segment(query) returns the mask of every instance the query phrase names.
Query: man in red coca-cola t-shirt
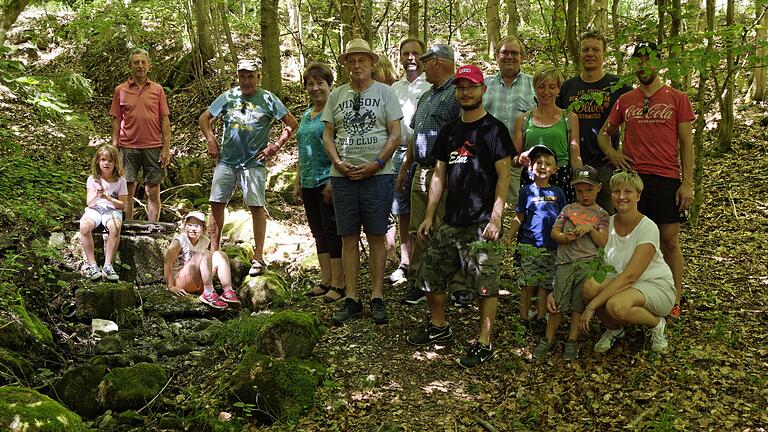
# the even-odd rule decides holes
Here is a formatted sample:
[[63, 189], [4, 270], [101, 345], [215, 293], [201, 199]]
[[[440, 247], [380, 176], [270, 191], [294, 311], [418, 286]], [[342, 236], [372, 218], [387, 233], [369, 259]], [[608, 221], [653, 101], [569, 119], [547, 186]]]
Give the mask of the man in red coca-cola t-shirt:
[[[673, 274], [676, 291], [675, 307], [671, 313], [673, 317], [678, 317], [684, 264], [679, 242], [680, 223], [685, 221], [685, 213], [692, 201], [693, 154], [692, 145], [692, 122], [695, 118], [689, 98], [685, 93], [665, 85], [657, 74], [660, 56], [656, 44], [651, 42], [640, 42], [634, 48], [632, 56], [636, 61], [635, 72], [639, 82], [638, 87], [622, 95], [614, 105], [606, 122], [598, 134], [598, 143], [608, 159], [616, 168], [636, 170], [640, 175], [645, 186], [638, 205], [639, 211], [659, 225], [662, 253]], [[626, 123], [623, 150], [616, 150], [611, 145], [611, 136], [615, 134], [622, 123]]]

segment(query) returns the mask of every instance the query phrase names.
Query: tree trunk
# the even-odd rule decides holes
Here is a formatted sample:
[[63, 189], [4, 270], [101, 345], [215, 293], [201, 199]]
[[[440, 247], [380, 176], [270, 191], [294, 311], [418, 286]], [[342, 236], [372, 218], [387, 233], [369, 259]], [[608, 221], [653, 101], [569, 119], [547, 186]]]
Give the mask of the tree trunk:
[[291, 46], [297, 53], [298, 57], [299, 69], [303, 71], [305, 66], [305, 62], [303, 42], [303, 25], [301, 13], [301, 0], [289, 0], [287, 3], [287, 9], [289, 16], [289, 30], [292, 29], [290, 41], [291, 41]]
[[261, 0], [260, 22], [262, 47], [261, 48], [262, 72], [262, 87], [280, 96], [282, 83], [281, 76], [280, 39], [278, 9], [278, 0]]
[[608, 0], [595, 0], [593, 5], [594, 17], [594, 28], [600, 31], [603, 35], [607, 35], [608, 27], [608, 20], [607, 16]]
[[659, 44], [664, 40], [664, 30], [666, 14], [666, 0], [656, 0], [658, 14], [658, 18], [657, 37], [656, 43]]
[[506, 6], [508, 15], [507, 26], [507, 35], [518, 37], [518, 26], [520, 22], [520, 16], [518, 11], [517, 4], [516, 0], [506, 0]]
[[408, 28], [408, 38], [419, 38], [419, 0], [409, 0]]
[[499, 0], [487, 0], [486, 9], [487, 28], [488, 50], [489, 58], [495, 58], [497, 45], [501, 37], [500, 32], [499, 4]]
[[423, 23], [422, 38], [425, 42], [429, 40], [428, 24], [429, 22], [428, 14], [429, 10], [428, 6], [428, 0], [424, 0], [424, 6]]
[[362, 4], [362, 9], [363, 15], [361, 21], [361, 28], [364, 39], [373, 47], [374, 43], [374, 35], [372, 22], [373, 6], [373, 2], [369, 1], [364, 1]]
[[[669, 47], [669, 58], [679, 58], [684, 48], [683, 42], [678, 41], [680, 35], [681, 25], [681, 17], [682, 13], [681, 0], [672, 0], [670, 14], [671, 20], [670, 35], [671, 43]], [[682, 79], [676, 79], [672, 81], [672, 86], [684, 92], [688, 90], [683, 86], [684, 76], [681, 74]]]
[[0, 45], [5, 43], [7, 33], [15, 23], [21, 13], [26, 7], [30, 0], [10, 0], [6, 2], [4, 1], [0, 10]]
[[[735, 85], [734, 72], [734, 56], [733, 52], [734, 40], [734, 36], [728, 34], [725, 46], [726, 52], [726, 76], [724, 84], [725, 89], [724, 94], [721, 99], [720, 112], [721, 116], [718, 131], [718, 143], [717, 147], [719, 152], [724, 153], [731, 150], [734, 118], [734, 109], [733, 109]], [[731, 29], [734, 24], [734, 0], [728, 0], [726, 8], [726, 28]]]
[[[693, 138], [694, 156], [694, 169], [693, 173], [694, 195], [690, 213], [691, 217], [690, 219], [692, 226], [697, 226], [703, 200], [703, 152], [704, 132], [706, 120], [705, 114], [708, 108], [706, 102], [707, 84], [709, 73], [709, 68], [703, 68], [700, 74], [699, 85], [697, 95], [697, 110], [698, 114], [695, 127], [695, 133]], [[714, 47], [715, 0], [706, 0], [706, 13], [707, 41], [705, 51], [708, 56]]]
[[[620, 19], [618, 9], [619, 4], [619, 0], [612, 0], [611, 9], [611, 17], [614, 35], [614, 43], [618, 45], [620, 38], [619, 38], [621, 30], [620, 27]], [[624, 62], [622, 56], [622, 51], [619, 49], [614, 49], [614, 56], [617, 67], [617, 75], [622, 75], [623, 71]]]
[[209, 16], [210, 12], [209, 0], [193, 0], [195, 11], [196, 25], [198, 44], [200, 59], [203, 64], [214, 57], [215, 54], [212, 40], [210, 30], [211, 25]]
[[228, 12], [224, 2], [224, 0], [218, 0], [217, 3], [218, 12], [220, 17], [227, 44], [230, 54], [230, 58], [233, 64], [236, 65], [238, 60], [238, 55], [236, 47], [233, 40], [231, 29], [228, 22]]
[[589, 21], [591, 17], [589, 5], [590, 0], [577, 0], [577, 15], [578, 17], [576, 31], [578, 33], [584, 31], [589, 25]]
[[578, 66], [580, 64], [579, 45], [577, 34], [577, 26], [580, 13], [578, 10], [581, 3], [579, 0], [567, 0], [566, 23], [566, 42], [569, 54], [574, 64]]
[[[749, 99], [755, 101], [762, 101], [766, 100], [766, 81], [768, 81], [768, 68], [760, 59], [768, 57], [768, 49], [763, 45], [758, 45], [756, 49], [756, 59], [757, 65], [754, 70], [753, 80], [749, 90]], [[760, 21], [760, 25], [756, 27], [756, 41], [761, 42], [768, 40], [768, 2], [757, 0], [756, 11], [756, 18], [762, 17]]]

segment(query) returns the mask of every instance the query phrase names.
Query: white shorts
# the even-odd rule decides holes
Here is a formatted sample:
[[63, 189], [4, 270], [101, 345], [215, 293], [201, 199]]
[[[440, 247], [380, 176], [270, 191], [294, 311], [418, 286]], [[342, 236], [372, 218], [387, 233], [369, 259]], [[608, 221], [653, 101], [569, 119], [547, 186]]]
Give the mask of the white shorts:
[[122, 211], [114, 209], [110, 209], [102, 207], [89, 208], [91, 207], [85, 209], [84, 213], [80, 220], [83, 221], [90, 220], [94, 222], [94, 229], [103, 224], [104, 229], [108, 231], [108, 221], [113, 220], [117, 226], [121, 225], [123, 220]]
[[645, 303], [644, 307], [653, 314], [660, 317], [668, 316], [675, 303], [676, 292], [672, 280], [668, 280], [663, 278], [657, 278], [641, 281], [637, 281], [631, 286], [641, 292], [645, 298]]
[[209, 201], [217, 203], [228, 203], [234, 191], [236, 184], [239, 184], [243, 194], [243, 199], [246, 205], [250, 207], [263, 207], [265, 200], [265, 187], [267, 171], [266, 167], [262, 166], [258, 166], [249, 168], [233, 168], [218, 162], [215, 169], [212, 182]]

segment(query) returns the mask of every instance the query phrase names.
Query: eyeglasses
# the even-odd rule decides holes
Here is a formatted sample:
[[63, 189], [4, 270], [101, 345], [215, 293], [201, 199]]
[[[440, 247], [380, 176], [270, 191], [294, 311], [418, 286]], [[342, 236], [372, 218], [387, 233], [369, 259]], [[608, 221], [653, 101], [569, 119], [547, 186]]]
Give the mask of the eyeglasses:
[[455, 88], [457, 92], [470, 92], [476, 89], [483, 87], [483, 84], [475, 84], [477, 85], [461, 86], [456, 86]]
[[509, 56], [510, 57], [516, 57], [522, 54], [520, 53], [522, 52], [511, 50], [513, 51], [507, 50], [501, 50], [500, 52], [499, 50], [499, 55], [503, 57]]
[[353, 98], [353, 109], [355, 112], [359, 112], [361, 105], [361, 97], [360, 93], [356, 93], [354, 97]]
[[643, 115], [647, 115], [649, 111], [650, 107], [650, 99], [649, 97], [645, 97], [643, 101], [643, 112], [642, 110]]

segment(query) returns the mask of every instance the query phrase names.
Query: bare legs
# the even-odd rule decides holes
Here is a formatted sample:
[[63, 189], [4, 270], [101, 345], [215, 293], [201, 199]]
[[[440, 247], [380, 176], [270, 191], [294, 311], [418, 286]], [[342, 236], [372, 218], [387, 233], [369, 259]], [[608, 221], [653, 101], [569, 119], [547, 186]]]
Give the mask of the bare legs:
[[[346, 285], [346, 296], [355, 300], [359, 299], [358, 286], [358, 278], [360, 262], [360, 253], [358, 245], [360, 238], [359, 234], [342, 235], [342, 258], [344, 278]], [[372, 289], [371, 298], [383, 298], [383, 280], [386, 261], [386, 237], [384, 234], [378, 235], [369, 234], [367, 236], [370, 249], [370, 258], [369, 269], [371, 277]]]
[[[147, 220], [151, 222], [158, 222], [161, 207], [160, 194], [160, 185], [147, 183], [145, 186], [145, 191], [147, 198]], [[127, 201], [124, 209], [126, 217], [126, 220], [133, 220], [134, 213], [133, 211], [136, 186], [136, 182], [129, 182], [127, 185]]]
[[682, 280], [684, 272], [684, 258], [679, 243], [679, 235], [680, 223], [671, 223], [660, 225], [660, 232], [661, 248], [665, 261], [672, 271], [674, 284], [676, 292], [675, 304], [679, 305], [682, 292]]
[[[96, 225], [93, 220], [85, 218], [81, 218], [80, 223], [79, 234], [85, 257], [88, 264], [92, 265], [96, 264], [95, 249], [92, 232]], [[104, 251], [105, 260], [104, 265], [111, 265], [119, 245], [120, 235], [121, 221], [113, 218], [107, 222], [108, 236]]]

